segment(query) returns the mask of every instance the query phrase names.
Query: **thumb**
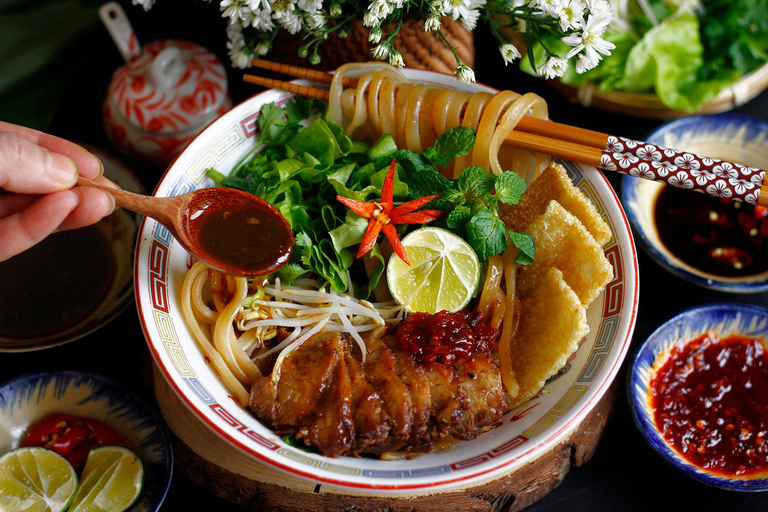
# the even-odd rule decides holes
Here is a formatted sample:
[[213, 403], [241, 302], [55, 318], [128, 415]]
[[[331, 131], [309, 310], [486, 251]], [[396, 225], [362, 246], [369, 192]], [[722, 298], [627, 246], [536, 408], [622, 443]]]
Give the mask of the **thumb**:
[[75, 185], [78, 174], [77, 166], [71, 159], [60, 154], [49, 151], [12, 132], [0, 133], [0, 188], [10, 192], [29, 194], [45, 194], [70, 188]]

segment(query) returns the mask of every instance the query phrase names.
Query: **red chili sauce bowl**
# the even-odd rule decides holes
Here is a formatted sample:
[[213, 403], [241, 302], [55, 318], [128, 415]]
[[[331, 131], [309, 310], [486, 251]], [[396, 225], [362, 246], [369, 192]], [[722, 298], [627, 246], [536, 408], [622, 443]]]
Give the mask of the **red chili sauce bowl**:
[[669, 463], [687, 475], [706, 484], [724, 489], [740, 491], [768, 491], [768, 309], [742, 304], [723, 303], [696, 307], [682, 312], [658, 328], [639, 349], [633, 360], [628, 381], [628, 394], [635, 423], [651, 447]]

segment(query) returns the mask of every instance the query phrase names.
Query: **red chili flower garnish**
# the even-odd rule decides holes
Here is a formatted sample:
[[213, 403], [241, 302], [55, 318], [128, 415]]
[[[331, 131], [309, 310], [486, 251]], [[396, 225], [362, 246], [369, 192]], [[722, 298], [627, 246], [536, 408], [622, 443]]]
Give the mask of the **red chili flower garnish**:
[[409, 266], [407, 255], [395, 228], [394, 224], [425, 224], [440, 217], [445, 212], [440, 210], [427, 210], [415, 211], [436, 198], [439, 194], [420, 198], [407, 202], [395, 208], [393, 204], [393, 195], [395, 160], [393, 161], [383, 183], [380, 202], [372, 203], [355, 200], [341, 196], [336, 196], [338, 200], [347, 206], [354, 212], [361, 216], [369, 219], [368, 227], [362, 241], [357, 257], [359, 258], [371, 250], [378, 238], [380, 232], [383, 232], [391, 244], [395, 253]]

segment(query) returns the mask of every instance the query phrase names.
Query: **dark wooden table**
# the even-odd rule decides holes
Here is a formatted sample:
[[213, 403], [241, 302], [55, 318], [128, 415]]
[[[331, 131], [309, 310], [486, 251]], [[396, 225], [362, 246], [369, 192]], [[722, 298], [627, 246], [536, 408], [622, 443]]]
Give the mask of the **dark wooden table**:
[[[543, 499], [526, 509], [532, 511], [598, 512], [666, 510], [727, 512], [768, 510], [768, 493], [736, 493], [717, 490], [692, 481], [669, 466], [647, 446], [632, 422], [624, 389], [626, 362], [619, 376], [622, 389], [604, 438], [591, 462], [569, 474], [561, 485]], [[34, 371], [75, 370], [97, 372], [126, 384], [152, 402], [150, 358], [139, 324], [135, 306], [131, 306], [102, 330], [67, 345], [39, 352], [0, 355], [0, 382]], [[57, 111], [50, 131], [58, 135], [110, 149], [102, 128], [100, 106], [112, 72], [123, 63], [105, 31], [96, 26], [91, 35], [92, 39], [80, 49], [87, 55], [87, 67], [78, 80], [70, 84]], [[481, 36], [477, 43], [479, 49], [476, 67], [478, 80], [498, 88], [537, 92], [549, 102], [551, 118], [557, 121], [641, 139], [661, 123], [583, 108], [568, 102], [542, 82], [522, 74], [513, 66], [504, 67], [493, 43]], [[691, 306], [720, 302], [739, 302], [768, 306], [768, 294], [738, 295], [705, 290], [672, 276], [639, 250], [640, 288], [639, 313], [629, 358], [653, 330], [676, 313]], [[214, 51], [222, 61], [227, 62], [223, 21], [216, 19], [215, 8], [203, 2], [159, 0], [154, 10], [148, 13], [123, 1], [141, 42], [174, 37], [196, 41]], [[177, 469], [163, 511], [215, 511], [238, 510], [235, 506], [211, 496], [194, 485]], [[241, 81], [242, 71], [229, 69], [230, 89], [235, 104], [258, 91]], [[768, 92], [736, 111], [768, 122]], [[157, 174], [134, 167], [151, 191], [159, 178]], [[612, 185], [618, 191], [620, 179], [609, 175]]]

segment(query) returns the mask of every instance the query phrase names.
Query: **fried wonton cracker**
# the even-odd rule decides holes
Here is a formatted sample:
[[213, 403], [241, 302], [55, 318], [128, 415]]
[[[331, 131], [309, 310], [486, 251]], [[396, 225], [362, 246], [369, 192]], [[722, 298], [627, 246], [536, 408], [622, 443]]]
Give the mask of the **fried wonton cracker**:
[[513, 408], [532, 398], [544, 385], [546, 381], [564, 366], [570, 357], [577, 349], [581, 340], [589, 331], [586, 315], [586, 310], [575, 293], [565, 282], [561, 271], [552, 267], [540, 279], [533, 288], [520, 290], [522, 298], [522, 314], [517, 333], [511, 345], [513, 373], [519, 385], [518, 395], [513, 399], [511, 406]]
[[601, 247], [611, 240], [611, 232], [609, 227], [599, 214], [595, 206], [580, 189], [574, 186], [562, 165], [553, 162], [529, 186], [518, 205], [509, 205], [503, 219], [512, 230], [519, 231], [527, 231], [528, 226], [540, 215], [544, 213], [550, 201], [554, 199], [581, 221]]
[[577, 218], [560, 205], [556, 200], [549, 203], [544, 214], [540, 216], [528, 226], [527, 231], [532, 238], [536, 248], [533, 265], [521, 267], [518, 277], [518, 282], [521, 287], [531, 289], [535, 287], [536, 282], [544, 278], [550, 267], [556, 267], [563, 273], [564, 279], [577, 295], [584, 306], [588, 306], [599, 294], [613, 277], [613, 270], [600, 245]]

